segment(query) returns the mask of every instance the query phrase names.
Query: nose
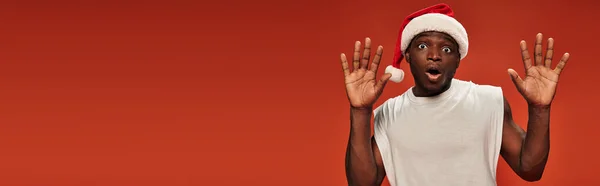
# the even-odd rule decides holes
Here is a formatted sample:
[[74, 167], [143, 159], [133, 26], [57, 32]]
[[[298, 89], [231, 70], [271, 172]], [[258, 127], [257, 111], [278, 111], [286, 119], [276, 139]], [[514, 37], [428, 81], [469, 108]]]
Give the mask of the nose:
[[428, 60], [431, 61], [436, 62], [441, 61], [441, 59], [440, 52], [437, 50], [428, 50], [427, 57]]

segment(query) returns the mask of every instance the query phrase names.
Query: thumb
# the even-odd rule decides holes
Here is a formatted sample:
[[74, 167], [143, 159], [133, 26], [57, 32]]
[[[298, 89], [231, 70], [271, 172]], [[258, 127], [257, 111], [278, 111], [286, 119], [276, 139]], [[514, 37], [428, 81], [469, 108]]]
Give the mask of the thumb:
[[508, 71], [509, 76], [510, 74], [511, 79], [515, 85], [518, 90], [522, 92], [523, 90], [523, 81], [515, 70], [509, 68]]
[[375, 86], [376, 86], [376, 90], [381, 91], [385, 86], [390, 78], [391, 78], [392, 74], [388, 73], [386, 73], [383, 75], [382, 76], [378, 82]]

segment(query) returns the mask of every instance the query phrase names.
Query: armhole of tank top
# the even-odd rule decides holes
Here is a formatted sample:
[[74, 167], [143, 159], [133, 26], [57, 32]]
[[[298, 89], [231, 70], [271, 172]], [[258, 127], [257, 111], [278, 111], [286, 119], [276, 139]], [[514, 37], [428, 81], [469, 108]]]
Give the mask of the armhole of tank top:
[[387, 136], [387, 130], [389, 123], [389, 115], [388, 117], [389, 109], [388, 105], [389, 100], [388, 100], [378, 107], [373, 111], [374, 119], [373, 125], [374, 133], [374, 137], [380, 151], [381, 151], [382, 157], [389, 149], [389, 144]]
[[374, 128], [374, 138], [379, 150], [382, 160], [385, 172], [389, 182], [393, 185], [395, 181], [394, 179], [393, 160], [391, 157], [391, 149], [388, 136], [387, 135], [387, 130], [390, 123], [390, 117], [389, 115], [393, 109], [390, 108], [388, 104], [394, 100], [390, 99], [380, 106], [374, 109], [374, 124], [373, 122]]
[[502, 138], [504, 118], [504, 100], [503, 91], [501, 87], [494, 87], [493, 90], [493, 98], [492, 98], [495, 103], [496, 107], [493, 111], [491, 120], [493, 123], [492, 134], [494, 134], [495, 143], [494, 146], [494, 165], [493, 169], [496, 170], [500, 156], [500, 152], [502, 143]]

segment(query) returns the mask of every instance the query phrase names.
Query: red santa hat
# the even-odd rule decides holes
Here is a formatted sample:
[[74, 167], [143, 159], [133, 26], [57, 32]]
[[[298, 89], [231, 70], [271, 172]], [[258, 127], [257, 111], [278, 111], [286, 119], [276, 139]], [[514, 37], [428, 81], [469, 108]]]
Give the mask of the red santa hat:
[[459, 49], [460, 59], [463, 59], [467, 55], [468, 49], [468, 35], [463, 25], [454, 18], [454, 13], [448, 4], [441, 3], [420, 10], [413, 13], [406, 17], [401, 27], [397, 41], [392, 65], [387, 66], [384, 73], [392, 73], [391, 81], [398, 83], [402, 81], [404, 77], [404, 72], [399, 67], [409, 44], [415, 36], [423, 32], [432, 31], [436, 31], [445, 33], [449, 35], [457, 42]]

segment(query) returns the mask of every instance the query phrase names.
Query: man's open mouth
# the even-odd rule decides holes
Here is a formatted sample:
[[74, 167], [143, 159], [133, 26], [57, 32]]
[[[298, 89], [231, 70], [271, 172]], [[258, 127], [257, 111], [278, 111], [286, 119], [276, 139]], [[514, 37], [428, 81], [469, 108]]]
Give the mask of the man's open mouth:
[[438, 70], [434, 68], [431, 68], [426, 71], [426, 72], [430, 74], [435, 75], [441, 74], [442, 73]]
[[438, 81], [440, 78], [442, 73], [437, 68], [433, 67], [426, 69], [426, 74], [428, 77], [430, 81]]

